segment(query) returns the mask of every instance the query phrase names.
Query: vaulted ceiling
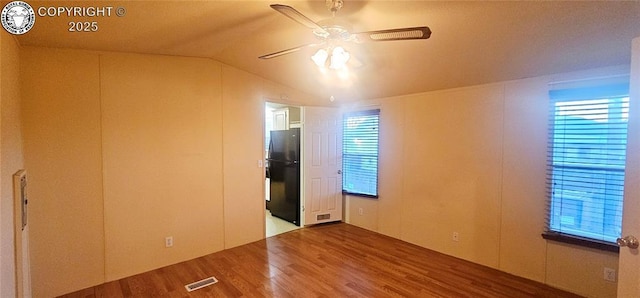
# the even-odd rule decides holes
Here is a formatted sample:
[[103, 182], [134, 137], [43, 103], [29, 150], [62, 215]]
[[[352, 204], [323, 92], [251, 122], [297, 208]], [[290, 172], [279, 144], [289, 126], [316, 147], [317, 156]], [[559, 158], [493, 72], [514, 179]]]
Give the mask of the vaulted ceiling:
[[[629, 63], [632, 38], [640, 36], [640, 2], [636, 1], [422, 1], [346, 1], [336, 16], [351, 26], [353, 32], [427, 25], [433, 31], [431, 38], [426, 40], [398, 41], [351, 44], [344, 46], [361, 65], [350, 65], [348, 78], [341, 79], [331, 73], [322, 74], [310, 59], [315, 49], [308, 49], [269, 60], [257, 59], [261, 55], [317, 41], [310, 30], [270, 8], [270, 3], [288, 4], [315, 21], [331, 18], [323, 0], [293, 1], [215, 1], [27, 1], [37, 12], [42, 7], [113, 7], [110, 17], [37, 16], [34, 28], [26, 34], [17, 37], [21, 45], [211, 58], [268, 79], [326, 99], [332, 96], [339, 100], [385, 97], [529, 77], [547, 74]], [[96, 21], [98, 32], [68, 32], [71, 21]], [[123, 17], [116, 16], [115, 11], [119, 6], [127, 10]]]

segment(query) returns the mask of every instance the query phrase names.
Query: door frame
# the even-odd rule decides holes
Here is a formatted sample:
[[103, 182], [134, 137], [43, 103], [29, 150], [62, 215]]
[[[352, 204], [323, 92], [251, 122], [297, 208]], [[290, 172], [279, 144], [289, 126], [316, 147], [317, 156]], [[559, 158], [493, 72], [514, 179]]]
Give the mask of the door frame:
[[[629, 235], [640, 237], [640, 194], [640, 86], [637, 85], [640, 80], [640, 36], [632, 40], [632, 52], [630, 76], [630, 94], [627, 151], [623, 209], [622, 230], [622, 238]], [[620, 247], [618, 271], [618, 280], [617, 297], [638, 297], [640, 294], [640, 254], [639, 249], [631, 249], [627, 247]]]
[[[289, 128], [300, 128], [300, 155], [299, 159], [300, 165], [300, 194], [299, 198], [300, 202], [300, 228], [305, 227], [304, 212], [304, 166], [305, 166], [304, 159], [304, 111], [305, 107], [301, 105], [280, 102], [280, 101], [264, 97], [262, 107], [263, 107], [262, 136], [263, 136], [262, 143], [262, 150], [263, 154], [262, 159], [260, 162], [263, 168], [262, 188], [263, 194], [262, 199], [265, 200], [265, 210], [266, 208], [266, 199], [267, 195], [266, 188], [266, 153], [268, 149], [266, 146], [266, 125], [267, 121], [266, 110], [269, 105], [284, 107], [294, 107], [300, 109], [300, 124], [289, 124]], [[266, 237], [266, 223], [263, 228], [265, 239]], [[266, 220], [266, 215], [263, 219], [263, 224]], [[292, 115], [289, 112], [289, 117]]]

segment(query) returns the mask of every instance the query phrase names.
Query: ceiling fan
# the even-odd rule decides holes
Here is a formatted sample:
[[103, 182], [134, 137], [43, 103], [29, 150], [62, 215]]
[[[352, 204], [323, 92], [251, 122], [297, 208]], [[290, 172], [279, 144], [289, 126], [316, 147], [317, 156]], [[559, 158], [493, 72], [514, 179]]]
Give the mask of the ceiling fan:
[[[264, 55], [259, 57], [261, 59], [269, 59], [296, 52], [306, 48], [323, 47], [311, 58], [320, 66], [326, 61], [328, 56], [332, 55], [332, 60], [339, 60], [344, 64], [349, 58], [348, 54], [338, 44], [344, 42], [364, 43], [366, 42], [389, 41], [427, 39], [431, 36], [431, 31], [427, 26], [391, 29], [352, 33], [348, 31], [347, 26], [339, 24], [332, 19], [316, 23], [290, 6], [279, 4], [272, 4], [270, 7], [306, 27], [312, 30], [314, 35], [318, 38], [319, 42], [295, 47]], [[331, 12], [333, 16], [342, 8], [344, 0], [326, 0], [327, 9]], [[337, 68], [333, 66], [333, 61], [330, 68]]]

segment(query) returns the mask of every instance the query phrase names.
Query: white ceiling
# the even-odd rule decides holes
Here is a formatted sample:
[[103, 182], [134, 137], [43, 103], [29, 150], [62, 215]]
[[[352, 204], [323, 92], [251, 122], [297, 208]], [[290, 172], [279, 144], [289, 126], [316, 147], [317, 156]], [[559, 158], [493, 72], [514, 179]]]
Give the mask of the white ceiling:
[[[607, 66], [630, 63], [631, 38], [640, 36], [640, 1], [515, 1], [498, 2], [472, 1], [347, 1], [337, 15], [352, 25], [354, 32], [427, 25], [433, 31], [431, 38], [426, 40], [380, 42], [348, 45], [347, 49], [362, 63], [361, 67], [350, 69], [350, 77], [346, 80], [320, 73], [310, 59], [314, 51], [310, 49], [268, 60], [260, 60], [258, 56], [316, 41], [310, 30], [270, 8], [269, 3], [288, 4], [316, 22], [330, 17], [323, 0], [303, 1], [271, 1], [260, 1], [27, 1], [36, 11], [40, 7], [66, 7], [113, 6], [112, 16], [99, 18], [37, 17], [34, 29], [18, 38], [21, 45], [213, 58], [224, 63], [325, 99], [332, 95], [338, 100], [385, 97]], [[99, 32], [68, 32], [69, 21], [97, 21]], [[115, 16], [115, 7], [126, 8], [126, 16]]]

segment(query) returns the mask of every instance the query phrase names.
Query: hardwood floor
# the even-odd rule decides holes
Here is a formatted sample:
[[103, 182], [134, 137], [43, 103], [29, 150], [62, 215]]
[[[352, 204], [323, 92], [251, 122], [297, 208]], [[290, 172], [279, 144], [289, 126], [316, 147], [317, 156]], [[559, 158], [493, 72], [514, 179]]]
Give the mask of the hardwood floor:
[[[542, 284], [511, 275], [486, 267], [451, 257], [392, 238], [343, 223], [336, 223], [300, 229], [235, 248], [226, 250], [195, 259], [83, 290], [62, 297], [236, 297], [240, 296], [255, 297], [580, 297]], [[220, 282], [189, 293], [185, 290], [184, 285], [210, 277], [215, 276]]]

